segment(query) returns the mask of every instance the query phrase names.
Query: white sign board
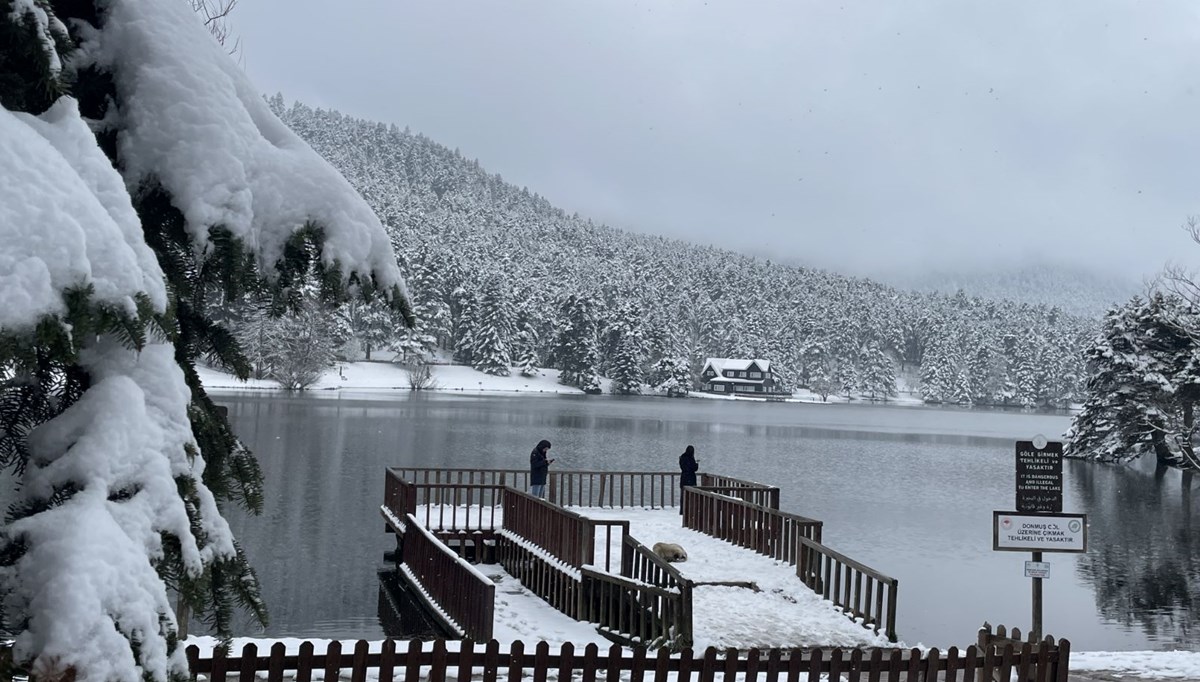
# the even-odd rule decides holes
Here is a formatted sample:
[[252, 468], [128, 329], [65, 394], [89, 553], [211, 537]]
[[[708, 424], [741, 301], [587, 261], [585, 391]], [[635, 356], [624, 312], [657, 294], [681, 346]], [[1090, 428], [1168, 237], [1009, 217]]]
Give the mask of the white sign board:
[[1050, 566], [1049, 562], [1043, 562], [1025, 561], [1025, 577], [1031, 578], [1048, 579]]
[[1082, 552], [1086, 551], [1086, 538], [1087, 522], [1085, 514], [1042, 513], [1037, 514], [995, 511], [994, 516], [994, 538], [993, 549], [1000, 551]]

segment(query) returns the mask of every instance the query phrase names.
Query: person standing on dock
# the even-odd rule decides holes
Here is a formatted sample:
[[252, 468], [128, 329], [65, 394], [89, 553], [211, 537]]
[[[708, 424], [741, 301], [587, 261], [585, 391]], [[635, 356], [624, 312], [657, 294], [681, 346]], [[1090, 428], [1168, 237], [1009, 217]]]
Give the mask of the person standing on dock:
[[547, 454], [551, 447], [551, 443], [547, 440], [541, 440], [533, 450], [530, 456], [531, 473], [530, 480], [530, 493], [539, 498], [544, 499], [549, 465], [556, 460], [547, 458]]
[[683, 454], [679, 457], [681, 494], [680, 503], [680, 514], [683, 514], [683, 502], [682, 497], [684, 488], [697, 485], [697, 480], [698, 462], [695, 457], [695, 450], [692, 445], [688, 445]]

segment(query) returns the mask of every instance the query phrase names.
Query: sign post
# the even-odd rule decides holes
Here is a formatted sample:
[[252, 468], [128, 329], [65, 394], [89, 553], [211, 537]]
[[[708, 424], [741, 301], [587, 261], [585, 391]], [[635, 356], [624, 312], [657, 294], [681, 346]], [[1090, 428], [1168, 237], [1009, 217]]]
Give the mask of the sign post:
[[1032, 635], [1036, 641], [1042, 637], [1043, 591], [1042, 580], [1048, 577], [1049, 564], [1042, 561], [1044, 552], [1085, 552], [1087, 544], [1087, 515], [1062, 513], [1063, 485], [1062, 462], [1063, 447], [1061, 442], [1049, 442], [1039, 434], [1029, 441], [1017, 441], [1015, 454], [1016, 512], [994, 512], [993, 527], [993, 550], [998, 551], [1031, 551], [1031, 561], [1026, 562], [1026, 576], [1032, 579]]

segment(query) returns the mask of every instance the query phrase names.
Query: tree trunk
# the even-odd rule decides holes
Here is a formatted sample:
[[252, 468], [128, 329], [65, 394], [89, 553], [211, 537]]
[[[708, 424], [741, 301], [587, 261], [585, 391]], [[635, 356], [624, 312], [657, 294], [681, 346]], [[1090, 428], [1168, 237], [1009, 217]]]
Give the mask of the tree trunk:
[[1175, 464], [1175, 459], [1171, 453], [1165, 437], [1162, 431], [1157, 430], [1151, 435], [1154, 452], [1155, 451], [1157, 462], [1159, 466], [1169, 466]]
[[1182, 457], [1181, 468], [1196, 468], [1196, 462], [1194, 454], [1193, 438], [1195, 427], [1194, 402], [1191, 400], [1184, 400], [1182, 405], [1183, 409], [1183, 434], [1180, 440], [1180, 445]]
[[365, 354], [365, 360], [369, 362], [371, 359], [371, 353], [372, 349], [370, 344], [364, 344]]

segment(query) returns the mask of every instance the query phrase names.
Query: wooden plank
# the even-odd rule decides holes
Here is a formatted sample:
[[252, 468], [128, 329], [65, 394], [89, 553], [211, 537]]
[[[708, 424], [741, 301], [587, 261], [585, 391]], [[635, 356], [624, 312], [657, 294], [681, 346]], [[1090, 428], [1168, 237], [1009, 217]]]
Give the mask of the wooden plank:
[[717, 651], [715, 647], [709, 646], [706, 649], [702, 660], [698, 682], [713, 682], [715, 676], [716, 666], [716, 657]]
[[590, 643], [585, 647], [583, 661], [581, 668], [582, 672], [582, 682], [595, 682], [597, 669], [598, 647], [596, 643]]
[[882, 650], [878, 648], [873, 648], [868, 665], [868, 682], [879, 682], [881, 677], [882, 667]]
[[476, 644], [473, 640], [467, 639], [460, 642], [458, 657], [457, 674], [456, 679], [468, 682], [472, 679], [472, 673], [474, 665]]
[[281, 642], [277, 642], [271, 645], [268, 666], [267, 682], [282, 682], [283, 676], [283, 662], [286, 651], [286, 645]]
[[[574, 666], [574, 645], [570, 642], [566, 642], [560, 648], [558, 673], [556, 679], [565, 682], [570, 682], [573, 674]], [[465, 678], [459, 677], [460, 682], [470, 682]]]
[[[501, 663], [501, 658], [499, 652], [499, 643], [496, 639], [491, 639], [486, 646], [484, 657], [483, 682], [496, 682]], [[464, 679], [459, 682], [467, 682]]]
[[797, 648], [791, 649], [788, 661], [788, 669], [787, 682], [798, 682], [803, 666], [802, 650]]
[[919, 668], [923, 667], [925, 670], [919, 671], [920, 679], [933, 681], [937, 679], [941, 656], [939, 651], [935, 646], [926, 653], [925, 658], [924, 665], [920, 667], [921, 660], [917, 658]]
[[210, 682], [226, 682], [227, 672], [227, 663], [226, 650], [223, 646], [219, 646], [214, 649], [210, 677]]
[[644, 682], [646, 663], [647, 651], [644, 646], [635, 646], [631, 652], [631, 669], [630, 682]]
[[[888, 669], [888, 682], [900, 682], [904, 667], [903, 664], [903, 652], [899, 649], [891, 649], [890, 653]], [[917, 682], [915, 679], [911, 682]]]
[[747, 652], [746, 661], [746, 669], [744, 678], [744, 682], [756, 682], [760, 665], [761, 651], [757, 648], [752, 648]]
[[819, 648], [812, 648], [809, 653], [808, 680], [821, 680], [821, 671], [823, 659], [823, 651]]
[[298, 658], [296, 674], [295, 678], [296, 682], [311, 682], [311, 678], [313, 669], [314, 645], [311, 641], [305, 641], [300, 644], [298, 652]]
[[368, 642], [360, 639], [355, 644], [352, 662], [351, 678], [351, 682], [365, 682], [367, 671], [367, 658], [369, 646]]
[[419, 640], [410, 640], [405, 663], [405, 680], [420, 680], [420, 661], [422, 649], [422, 642]]
[[609, 648], [608, 655], [608, 665], [606, 673], [606, 682], [620, 682], [620, 674], [623, 650], [621, 646], [614, 644]]
[[383, 641], [379, 657], [378, 678], [378, 682], [392, 682], [394, 676], [396, 644], [395, 640], [388, 638]]
[[1055, 682], [1068, 682], [1069, 661], [1071, 646], [1069, 640], [1064, 639], [1060, 639], [1058, 643], [1058, 657]]
[[432, 655], [428, 680], [430, 682], [445, 682], [447, 669], [449, 662], [445, 639], [436, 639], [433, 644]]
[[1032, 646], [1029, 642], [1025, 642], [1021, 646], [1019, 653], [1019, 659], [1016, 663], [1016, 673], [1018, 682], [1031, 682], [1031, 674], [1035, 669], [1030, 666], [1035, 663]]
[[[1011, 679], [1013, 663], [1014, 649], [1012, 641], [1007, 641], [1002, 649], [1000, 663], [998, 670], [998, 674], [1000, 679], [1006, 682]], [[1015, 628], [1012, 630], [1015, 634], [1020, 632]]]
[[534, 670], [534, 682], [546, 682], [549, 665], [549, 644], [544, 640], [540, 640], [535, 647]]
[[[946, 660], [945, 675], [944, 679], [948, 682], [956, 682], [960, 665], [960, 650], [955, 646], [951, 646], [946, 653]], [[931, 680], [937, 678], [930, 678]]]
[[739, 659], [739, 652], [736, 648], [730, 647], [725, 650], [724, 665], [723, 680], [730, 682], [736, 680], [737, 671]]
[[[655, 664], [654, 682], [668, 682], [671, 659], [671, 654], [668, 648], [664, 646], [659, 648], [657, 652]], [[560, 677], [560, 680], [564, 679]]]
[[862, 674], [863, 662], [863, 653], [860, 648], [856, 648], [851, 652], [849, 664], [848, 682], [859, 682]]
[[254, 682], [256, 676], [257, 660], [257, 646], [253, 643], [248, 643], [243, 648], [241, 655], [241, 664], [239, 670], [239, 680], [242, 682]]
[[1053, 645], [1052, 640], [1048, 636], [1046, 640], [1039, 648], [1035, 665], [1036, 674], [1033, 678], [1034, 682], [1053, 682], [1051, 675], [1051, 656], [1050, 652]]
[[829, 665], [829, 670], [828, 679], [835, 682], [840, 681], [845, 659], [844, 652], [840, 647], [836, 647], [830, 652]]
[[[521, 682], [524, 653], [524, 644], [520, 639], [512, 643], [508, 660], [508, 682]], [[415, 676], [407, 678], [406, 682], [413, 680], [420, 680]]]

